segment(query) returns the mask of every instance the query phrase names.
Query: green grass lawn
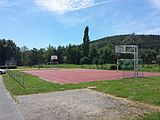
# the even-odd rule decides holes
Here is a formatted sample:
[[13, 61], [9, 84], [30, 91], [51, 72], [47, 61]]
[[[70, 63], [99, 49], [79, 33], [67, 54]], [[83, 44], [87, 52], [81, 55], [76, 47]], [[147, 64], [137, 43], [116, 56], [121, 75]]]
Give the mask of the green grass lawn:
[[142, 118], [137, 119], [140, 120], [160, 120], [160, 112], [154, 112], [156, 113], [152, 113], [148, 115], [146, 115]]
[[18, 69], [26, 69], [41, 68], [65, 68], [70, 69], [75, 68], [90, 69], [104, 69], [109, 70], [111, 65], [114, 65], [112, 64], [104, 64], [103, 66], [99, 65], [92, 65], [94, 64], [88, 65], [83, 65], [69, 64], [55, 64], [53, 65], [38, 65], [30, 67], [28, 66], [19, 66]]
[[[68, 64], [56, 64], [54, 65], [48, 65], [34, 66], [37, 67], [50, 68], [77, 68], [90, 69], [102, 69], [102, 66], [100, 65], [92, 65], [94, 64], [88, 65], [82, 65]], [[110, 69], [110, 66], [113, 64], [104, 64], [103, 67], [103, 69]]]
[[[69, 69], [72, 68], [76, 68], [91, 69], [101, 69], [110, 70], [112, 65], [117, 66], [114, 64], [104, 64], [103, 67], [103, 69], [101, 65], [92, 65], [94, 64], [88, 65], [82, 65], [68, 64], [56, 64], [54, 65], [36, 65], [35, 67], [31, 66], [33, 67], [25, 66], [21, 66], [17, 68], [20, 69], [27, 69], [40, 68], [38, 67], [43, 68], [65, 68]], [[144, 71], [149, 72], [160, 72], [159, 66], [156, 64], [150, 64], [152, 65], [147, 66], [149, 65], [144, 65]]]
[[[52, 83], [42, 80], [37, 77], [30, 75], [26, 74], [25, 77], [25, 85], [26, 89], [23, 89], [17, 82], [12, 79], [6, 74], [4, 76], [3, 74], [4, 82], [4, 83], [6, 87], [10, 92], [13, 95], [24, 95], [31, 94], [48, 92], [55, 91], [60, 91], [64, 90], [75, 89], [86, 88], [90, 86], [94, 86], [96, 87], [95, 90], [116, 96], [138, 101], [159, 106], [160, 106], [160, 77], [155, 77], [139, 78], [123, 79], [119, 80], [105, 81], [92, 82], [76, 84], [69, 84], [63, 85]], [[160, 113], [153, 113], [153, 114], [145, 116], [144, 120], [154, 120], [159, 120], [160, 118]]]
[[151, 72], [160, 72], [160, 66], [156, 64], [150, 64], [152, 65], [147, 66], [149, 65], [144, 65], [144, 71]]
[[131, 99], [157, 105], [160, 105], [160, 77], [155, 77], [139, 78], [123, 79], [119, 80], [105, 81], [91, 82], [76, 84], [69, 84], [63, 85], [52, 83], [42, 80], [37, 77], [30, 75], [26, 74], [25, 77], [25, 85], [26, 89], [23, 89], [17, 82], [12, 79], [6, 74], [4, 75], [3, 76], [5, 85], [8, 90], [14, 95], [22, 95], [38, 93], [54, 91], [58, 91], [63, 90], [73, 89], [86, 88], [90, 86], [94, 86], [96, 87], [95, 89], [102, 92], [114, 95], [119, 97], [123, 97], [129, 99]]

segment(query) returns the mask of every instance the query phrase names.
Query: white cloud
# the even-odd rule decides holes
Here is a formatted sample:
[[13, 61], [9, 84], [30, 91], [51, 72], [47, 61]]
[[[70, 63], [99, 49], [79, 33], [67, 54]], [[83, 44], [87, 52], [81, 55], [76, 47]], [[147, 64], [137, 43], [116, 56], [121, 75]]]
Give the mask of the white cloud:
[[82, 9], [93, 6], [98, 4], [102, 4], [106, 2], [100, 2], [98, 3], [94, 1], [96, 0], [36, 0], [36, 4], [40, 6], [49, 11], [53, 12], [57, 14], [60, 14], [68, 12], [77, 10]]
[[128, 15], [124, 15], [123, 14], [122, 19], [118, 20], [116, 19], [117, 17], [120, 18], [118, 16], [113, 18], [114, 19], [115, 19], [113, 23], [112, 24], [112, 31], [114, 31], [114, 33], [121, 34], [126, 34], [133, 33], [133, 32], [137, 34], [160, 34], [160, 23], [159, 25], [160, 17], [160, 11], [156, 10], [157, 11], [153, 11], [148, 14], [144, 17], [140, 19], [135, 19], [131, 17], [126, 16]]
[[160, 0], [150, 0], [153, 6], [154, 6], [160, 9]]

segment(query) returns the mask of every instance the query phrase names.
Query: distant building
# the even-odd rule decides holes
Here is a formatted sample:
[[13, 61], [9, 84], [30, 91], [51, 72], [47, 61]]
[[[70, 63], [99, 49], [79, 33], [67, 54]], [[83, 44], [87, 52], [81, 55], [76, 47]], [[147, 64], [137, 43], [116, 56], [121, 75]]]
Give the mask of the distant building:
[[17, 61], [13, 58], [9, 60], [6, 60], [5, 63], [5, 67], [8, 68], [12, 68], [10, 69], [14, 68], [13, 69], [17, 68]]

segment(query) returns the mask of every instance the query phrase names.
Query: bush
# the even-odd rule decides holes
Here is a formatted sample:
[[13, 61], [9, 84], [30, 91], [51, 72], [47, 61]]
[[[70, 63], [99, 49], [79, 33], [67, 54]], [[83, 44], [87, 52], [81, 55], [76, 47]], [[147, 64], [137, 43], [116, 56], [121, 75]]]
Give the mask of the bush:
[[90, 61], [88, 57], [85, 57], [81, 58], [80, 62], [82, 65], [85, 64], [89, 64]]
[[113, 70], [117, 70], [117, 66], [113, 65], [109, 67], [111, 68], [109, 69]]

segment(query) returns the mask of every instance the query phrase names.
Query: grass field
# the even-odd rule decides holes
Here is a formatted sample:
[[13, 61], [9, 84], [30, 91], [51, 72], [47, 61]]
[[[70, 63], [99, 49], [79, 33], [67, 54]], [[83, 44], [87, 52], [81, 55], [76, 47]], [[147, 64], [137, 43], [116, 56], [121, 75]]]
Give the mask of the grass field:
[[[68, 64], [57, 64], [53, 65], [43, 65], [39, 67], [48, 68], [78, 68], [91, 69], [104, 69], [109, 70], [111, 65], [114, 65], [112, 64], [104, 64], [103, 66], [99, 65], [92, 65], [94, 64], [88, 65], [82, 65]], [[35, 66], [38, 67], [40, 66]]]
[[[102, 92], [116, 96], [138, 101], [143, 102], [148, 104], [152, 104], [158, 106], [160, 106], [160, 77], [137, 78], [125, 79], [110, 81], [92, 82], [76, 84], [69, 84], [63, 85], [51, 83], [40, 79], [37, 77], [31, 75], [25, 74], [25, 85], [26, 89], [23, 89], [19, 84], [18, 86], [17, 82], [12, 79], [11, 79], [7, 74], [3, 75], [5, 85], [12, 95], [23, 95], [48, 92], [55, 91], [59, 91], [73, 89], [77, 89], [91, 87], [89, 86], [95, 87], [94, 89], [98, 91]], [[153, 113], [150, 115], [145, 116], [143, 120], [159, 120], [160, 118], [160, 113]]]
[[102, 92], [114, 95], [119, 97], [123, 97], [139, 101], [144, 101], [142, 102], [158, 105], [160, 105], [160, 77], [156, 77], [138, 78], [124, 79], [120, 80], [108, 81], [90, 82], [86, 83], [74, 84], [69, 84], [63, 85], [51, 83], [40, 79], [37, 77], [30, 75], [25, 74], [25, 85], [26, 89], [23, 89], [17, 82], [12, 79], [6, 74], [7, 75], [3, 75], [4, 81], [5, 84], [8, 90], [14, 95], [22, 95], [38, 93], [44, 92], [57, 91], [63, 90], [74, 89], [85, 88], [90, 86], [94, 86], [96, 87], [95, 89]]
[[[22, 69], [33, 68], [31, 69], [36, 68], [68, 68], [66, 69], [73, 68], [77, 68], [92, 69], [103, 69], [110, 70], [112, 65], [117, 66], [114, 64], [104, 64], [103, 66], [99, 65], [92, 65], [94, 64], [88, 65], [82, 65], [68, 64], [56, 64], [54, 65], [36, 65], [35, 67], [31, 67], [25, 66], [19, 67], [17, 68]], [[156, 64], [150, 64], [152, 65], [147, 66], [149, 65], [144, 65], [144, 71], [149, 72], [160, 72], [160, 69], [158, 65]]]
[[144, 71], [153, 72], [160, 72], [160, 66], [156, 64], [152, 64], [152, 65], [147, 66], [149, 65], [144, 65]]
[[136, 119], [139, 120], [160, 120], [160, 112], [154, 112], [156, 113], [152, 113], [148, 115], [146, 115], [142, 118]]

